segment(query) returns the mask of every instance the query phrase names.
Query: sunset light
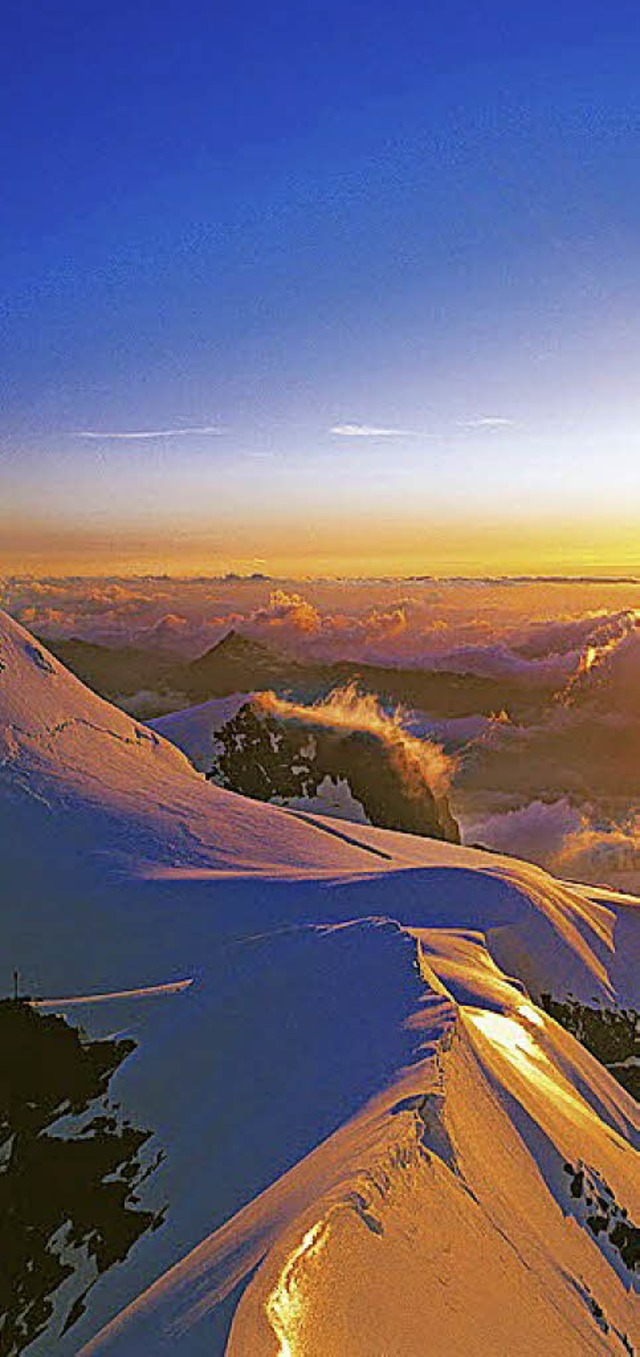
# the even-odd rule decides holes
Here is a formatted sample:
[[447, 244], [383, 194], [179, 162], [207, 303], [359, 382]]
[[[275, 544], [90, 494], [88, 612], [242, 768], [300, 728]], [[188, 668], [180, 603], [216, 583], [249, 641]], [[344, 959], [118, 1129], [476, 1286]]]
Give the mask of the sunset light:
[[640, 215], [639, 1], [365, 0], [30, 4], [9, 0], [2, 26], [2, 379], [0, 455], [0, 1357], [629, 1357], [640, 1352], [640, 1173], [636, 1154], [640, 1087]]

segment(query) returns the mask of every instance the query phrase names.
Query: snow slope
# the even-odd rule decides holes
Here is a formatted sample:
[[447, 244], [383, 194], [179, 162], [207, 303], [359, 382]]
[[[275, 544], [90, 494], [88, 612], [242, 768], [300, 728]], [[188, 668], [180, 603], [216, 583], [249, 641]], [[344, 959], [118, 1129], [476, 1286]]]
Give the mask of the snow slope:
[[184, 752], [199, 772], [205, 773], [210, 771], [214, 756], [214, 734], [235, 717], [240, 709], [252, 697], [251, 693], [234, 693], [227, 697], [210, 699], [206, 702], [155, 718], [149, 722], [149, 726]]
[[563, 884], [525, 863], [438, 842], [252, 802], [207, 783], [168, 742], [91, 694], [13, 622], [0, 618], [0, 817], [3, 869], [2, 955], [21, 970], [28, 988], [95, 1033], [126, 1029], [141, 1043], [115, 1078], [115, 1095], [137, 1120], [152, 1128], [167, 1157], [145, 1189], [149, 1204], [168, 1203], [167, 1222], [94, 1286], [84, 1315], [65, 1337], [49, 1333], [33, 1353], [229, 1353], [231, 1357], [376, 1357], [487, 1353], [629, 1353], [638, 1339], [625, 1230], [640, 1216], [636, 1104], [594, 1059], [535, 1004], [542, 992], [640, 1008], [640, 907], [634, 899]]

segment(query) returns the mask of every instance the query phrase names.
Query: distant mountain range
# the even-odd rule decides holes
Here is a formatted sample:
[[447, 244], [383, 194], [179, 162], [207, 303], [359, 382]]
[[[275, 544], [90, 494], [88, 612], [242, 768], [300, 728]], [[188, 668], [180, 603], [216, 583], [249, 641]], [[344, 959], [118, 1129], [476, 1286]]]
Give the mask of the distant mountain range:
[[144, 649], [132, 647], [112, 647], [75, 638], [52, 640], [43, 638], [43, 644], [68, 668], [94, 691], [109, 700], [129, 697], [143, 690], [156, 694], [170, 691], [177, 660], [173, 653], [156, 649]]
[[557, 685], [551, 680], [532, 694], [531, 685], [515, 676], [497, 678], [450, 670], [392, 667], [349, 661], [329, 663], [300, 661], [233, 630], [195, 661], [181, 662], [165, 651], [107, 647], [74, 639], [45, 642], [53, 653], [99, 694], [122, 703], [140, 693], [146, 693], [146, 705], [135, 707], [138, 714], [148, 717], [167, 710], [167, 698], [174, 709], [234, 693], [269, 689], [304, 701], [313, 700], [355, 682], [363, 692], [375, 693], [383, 703], [399, 704], [449, 718], [492, 713], [504, 710], [517, 719], [551, 702]]

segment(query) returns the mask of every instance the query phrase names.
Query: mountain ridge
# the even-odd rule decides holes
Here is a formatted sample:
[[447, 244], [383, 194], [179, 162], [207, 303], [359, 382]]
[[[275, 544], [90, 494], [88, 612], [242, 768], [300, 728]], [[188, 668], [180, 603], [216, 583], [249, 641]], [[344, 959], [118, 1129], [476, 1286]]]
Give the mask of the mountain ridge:
[[[136, 1357], [142, 1352], [264, 1357], [345, 1351], [363, 1357], [385, 1349], [422, 1357], [426, 1334], [439, 1350], [510, 1357], [523, 1336], [535, 1357], [595, 1352], [627, 1357], [637, 1339], [631, 1250], [640, 1213], [636, 1168], [638, 1106], [595, 1059], [537, 1003], [543, 993], [611, 1007], [640, 1007], [638, 956], [640, 901], [557, 881], [531, 864], [395, 831], [282, 809], [215, 787], [161, 736], [91, 693], [24, 630], [0, 614], [0, 798], [5, 906], [0, 923], [1, 954], [20, 969], [30, 993], [83, 998], [65, 1011], [92, 1033], [126, 1029], [139, 1045], [114, 1078], [113, 1096], [165, 1147], [165, 1158], [143, 1189], [144, 1209], [168, 1208], [161, 1228], [140, 1240], [125, 1265], [100, 1275], [68, 1334], [50, 1331], [31, 1347], [32, 1357], [89, 1353]], [[88, 1281], [81, 1267], [66, 1283], [71, 1301]], [[608, 1205], [596, 1216], [596, 1192]]]
[[515, 716], [534, 711], [553, 699], [557, 686], [553, 681], [533, 695], [517, 677], [495, 679], [469, 672], [430, 668], [390, 666], [345, 660], [328, 662], [298, 659], [232, 629], [194, 661], [180, 661], [168, 652], [132, 647], [111, 647], [75, 640], [42, 640], [42, 644], [104, 696], [124, 703], [141, 692], [146, 693], [145, 719], [165, 712], [162, 699], [169, 697], [172, 710], [218, 697], [265, 688], [303, 700], [312, 700], [354, 682], [386, 703], [403, 705], [451, 718], [509, 711]]

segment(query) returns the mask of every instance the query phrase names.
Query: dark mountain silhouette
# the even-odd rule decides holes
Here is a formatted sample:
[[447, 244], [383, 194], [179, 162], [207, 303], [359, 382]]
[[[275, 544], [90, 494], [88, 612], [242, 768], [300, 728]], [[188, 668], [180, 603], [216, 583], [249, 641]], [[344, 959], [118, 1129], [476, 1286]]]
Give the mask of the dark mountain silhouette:
[[48, 650], [53, 654], [78, 677], [100, 695], [110, 700], [122, 695], [131, 695], [144, 689], [162, 692], [171, 690], [173, 677], [176, 673], [181, 674], [183, 666], [177, 665], [175, 655], [166, 651], [128, 647], [111, 647], [74, 638], [66, 640], [45, 640]]
[[[299, 660], [233, 630], [191, 663], [180, 661], [166, 651], [130, 647], [112, 648], [79, 640], [45, 641], [49, 649], [81, 679], [101, 695], [111, 700], [130, 696], [144, 690], [171, 697], [173, 709], [234, 693], [269, 689], [305, 702], [326, 696], [330, 691], [356, 683], [361, 691], [377, 695], [383, 704], [402, 705], [447, 718], [496, 713], [502, 709], [516, 719], [537, 712], [554, 699], [555, 687], [552, 683], [533, 694], [524, 680], [444, 670], [405, 668], [347, 661], [329, 663]], [[158, 711], [167, 709], [166, 705], [158, 704]], [[146, 716], [158, 714], [150, 708]]]
[[256, 689], [304, 686], [318, 682], [321, 666], [305, 665], [274, 650], [262, 643], [231, 630], [212, 648], [186, 666], [182, 680], [189, 698], [194, 701], [200, 701], [212, 696], [225, 696], [234, 692]]
[[[532, 706], [531, 692], [516, 680], [493, 679], [473, 674], [429, 669], [410, 669], [344, 661], [329, 663], [297, 660], [232, 630], [204, 655], [187, 665], [179, 681], [185, 683], [187, 696], [194, 703], [236, 692], [272, 689], [280, 694], [287, 692], [302, 700], [314, 699], [355, 682], [362, 691], [376, 694], [385, 703], [403, 704], [447, 717], [490, 714], [504, 708], [516, 712]], [[554, 691], [550, 684], [549, 693], [542, 696], [550, 700]], [[180, 684], [175, 673], [176, 687]]]

